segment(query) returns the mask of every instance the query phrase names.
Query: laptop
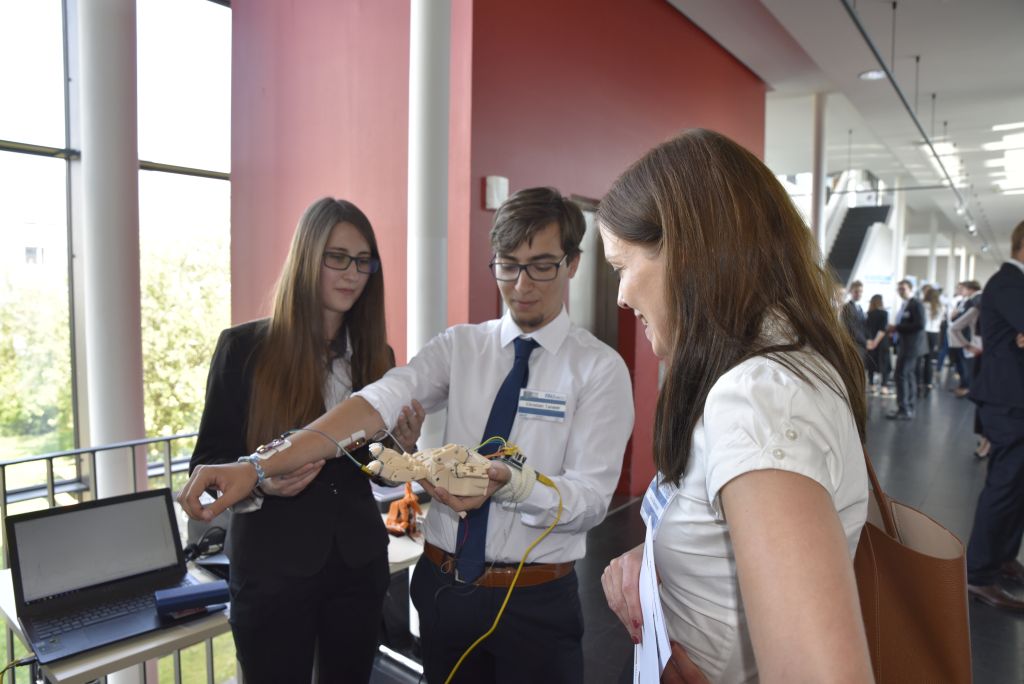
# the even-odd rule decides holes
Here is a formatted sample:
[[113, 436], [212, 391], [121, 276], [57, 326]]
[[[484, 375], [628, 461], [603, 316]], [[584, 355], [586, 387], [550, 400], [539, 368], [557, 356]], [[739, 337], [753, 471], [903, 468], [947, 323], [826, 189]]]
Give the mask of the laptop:
[[159, 489], [7, 517], [6, 530], [17, 613], [26, 637], [38, 659], [43, 664], [157, 629], [170, 623], [158, 615], [153, 596], [155, 590], [196, 584], [200, 581], [187, 573], [169, 489]]

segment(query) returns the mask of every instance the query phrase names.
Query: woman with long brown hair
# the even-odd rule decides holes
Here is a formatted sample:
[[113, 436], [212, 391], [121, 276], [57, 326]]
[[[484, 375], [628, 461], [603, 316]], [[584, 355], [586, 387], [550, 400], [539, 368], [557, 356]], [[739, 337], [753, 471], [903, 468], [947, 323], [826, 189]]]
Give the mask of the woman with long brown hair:
[[[820, 252], [784, 190], [764, 164], [739, 145], [717, 133], [696, 128], [653, 149], [621, 175], [601, 202], [597, 216], [607, 259], [620, 275], [618, 303], [637, 314], [656, 353], [667, 365], [654, 425], [654, 459], [658, 472], [644, 500], [643, 513], [649, 530], [645, 543], [610, 563], [602, 579], [608, 601], [636, 642], [652, 647], [651, 615], [662, 610], [674, 648], [669, 673], [700, 671], [710, 681], [871, 681], [871, 668], [851, 562], [867, 512], [868, 484], [862, 448], [866, 413], [863, 368], [858, 352], [833, 311], [831, 278], [821, 266]], [[641, 603], [640, 581], [657, 588]], [[654, 682], [659, 672], [644, 671], [640, 679]]]
[[[228, 544], [231, 563], [231, 623], [239, 660], [247, 682], [310, 681], [316, 651], [320, 682], [369, 681], [376, 650], [383, 598], [388, 585], [387, 536], [367, 479], [345, 459], [312, 462], [287, 475], [267, 479], [258, 490], [259, 509], [232, 516]], [[385, 332], [383, 271], [373, 229], [367, 217], [352, 202], [326, 197], [313, 202], [300, 218], [275, 293], [271, 317], [228, 328], [220, 335], [210, 369], [205, 407], [191, 465], [230, 463], [290, 429], [302, 427], [395, 365]], [[400, 420], [397, 437], [412, 449], [424, 414], [416, 404]]]

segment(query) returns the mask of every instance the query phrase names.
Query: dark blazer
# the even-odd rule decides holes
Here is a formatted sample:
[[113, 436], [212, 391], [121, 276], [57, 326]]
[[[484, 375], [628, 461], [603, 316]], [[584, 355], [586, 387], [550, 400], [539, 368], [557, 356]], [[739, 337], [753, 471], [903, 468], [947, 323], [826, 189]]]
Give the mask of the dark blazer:
[[1013, 263], [1006, 263], [989, 279], [982, 292], [979, 332], [982, 338], [984, 350], [981, 371], [971, 384], [970, 397], [980, 403], [1024, 409], [1024, 350], [1016, 346], [1016, 335], [1024, 331], [1024, 273]]
[[[349, 460], [342, 458], [328, 461], [314, 480], [296, 497], [265, 496], [262, 508], [256, 512], [232, 515], [229, 531], [232, 573], [257, 574], [269, 573], [296, 576], [310, 576], [324, 565], [334, 539], [345, 563], [351, 567], [360, 567], [387, 551], [388, 538], [368, 480]], [[264, 319], [243, 324], [223, 331], [218, 341], [209, 372], [205, 405], [195, 449], [191, 459], [190, 470], [201, 464], [230, 463], [251, 452], [245, 445], [246, 424], [255, 352], [267, 333], [268, 321]]]
[[925, 321], [925, 315], [923, 305], [914, 297], [910, 297], [905, 303], [900, 320], [895, 323], [895, 331], [899, 334], [898, 351], [898, 356], [917, 356], [927, 352], [927, 337], [924, 331]]
[[857, 303], [851, 300], [842, 307], [842, 319], [844, 324], [852, 338], [863, 354], [866, 347], [866, 317], [864, 312]]

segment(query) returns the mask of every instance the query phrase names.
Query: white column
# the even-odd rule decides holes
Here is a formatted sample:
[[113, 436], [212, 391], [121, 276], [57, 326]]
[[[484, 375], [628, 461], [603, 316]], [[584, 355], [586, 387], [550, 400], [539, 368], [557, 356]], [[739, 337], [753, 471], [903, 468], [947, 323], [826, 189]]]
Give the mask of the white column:
[[955, 292], [955, 288], [957, 281], [954, 268], [956, 241], [956, 234], [954, 230], [950, 237], [949, 249], [947, 253], [946, 272], [946, 287], [945, 291], [948, 297], [954, 296]]
[[976, 255], [972, 253], [968, 257], [968, 267], [967, 265], [968, 272], [967, 279], [971, 280], [975, 280], [976, 259]]
[[903, 182], [898, 177], [894, 183], [893, 202], [892, 210], [893, 214], [892, 224], [893, 230], [893, 285], [905, 276], [905, 230], [906, 208], [906, 196], [902, 189]]
[[823, 93], [814, 93], [813, 98], [813, 149], [811, 227], [814, 234], [819, 244], [823, 261], [827, 260], [827, 244], [825, 207], [826, 171], [825, 122], [825, 108], [827, 95]]
[[933, 211], [930, 215], [929, 230], [929, 246], [927, 266], [927, 280], [930, 285], [936, 283], [937, 275], [937, 260], [936, 247], [938, 228], [938, 217]]
[[[447, 328], [447, 234], [449, 92], [451, 0], [412, 0], [410, 7], [409, 138], [408, 149], [407, 353], [410, 357], [435, 335]], [[440, 446], [443, 436], [444, 414], [434, 414], [428, 418], [422, 429], [421, 445]]]
[[[81, 157], [84, 229], [81, 253], [84, 273], [85, 333], [90, 441], [94, 446], [144, 437], [138, 226], [138, 171], [136, 97], [136, 13], [134, 0], [91, 0], [78, 3], [80, 27], [81, 101]], [[97, 458], [98, 495], [104, 497], [133, 491], [130, 453], [99, 453]], [[140, 454], [138, 463], [144, 463], [144, 454]]]
[[966, 267], [966, 247], [959, 247], [957, 251], [958, 261], [958, 267], [959, 281], [967, 280]]
[[433, 336], [447, 326], [447, 281], [445, 276], [447, 261], [448, 134], [449, 116], [449, 69], [451, 0], [411, 0], [410, 35], [408, 185], [407, 342], [409, 356], [413, 355]]

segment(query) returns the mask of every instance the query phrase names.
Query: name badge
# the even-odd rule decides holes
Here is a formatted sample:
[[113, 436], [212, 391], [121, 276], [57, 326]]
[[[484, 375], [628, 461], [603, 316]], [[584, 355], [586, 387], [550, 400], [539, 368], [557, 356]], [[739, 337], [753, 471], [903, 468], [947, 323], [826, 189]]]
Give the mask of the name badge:
[[523, 388], [520, 392], [518, 407], [518, 414], [526, 418], [561, 423], [565, 421], [566, 413], [567, 395], [563, 394], [527, 389]]

